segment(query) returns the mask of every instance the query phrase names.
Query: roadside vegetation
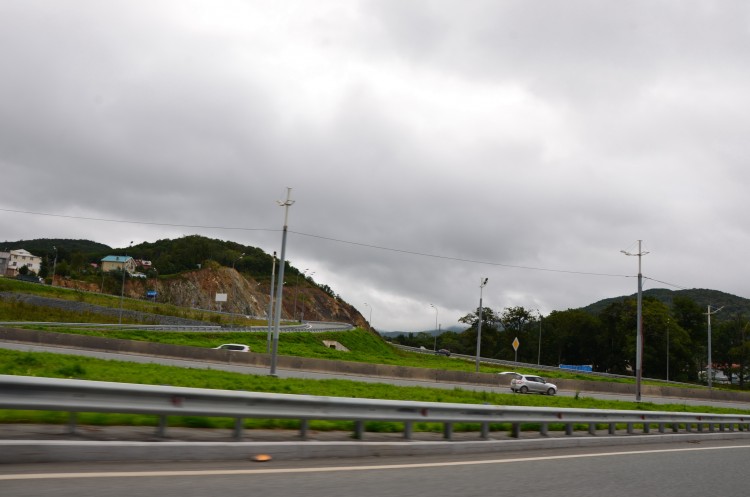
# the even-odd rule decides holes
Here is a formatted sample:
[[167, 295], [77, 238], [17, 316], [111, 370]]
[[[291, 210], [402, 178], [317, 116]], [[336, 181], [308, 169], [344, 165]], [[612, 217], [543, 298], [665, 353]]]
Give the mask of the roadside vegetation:
[[[477, 404], [609, 409], [626, 409], [652, 411], [735, 413], [748, 412], [741, 410], [679, 404], [658, 405], [649, 403], [597, 400], [581, 396], [570, 397], [508, 394], [456, 389], [448, 390], [418, 387], [401, 387], [383, 383], [366, 383], [347, 380], [322, 380], [282, 379], [268, 376], [252, 375], [204, 369], [184, 368], [151, 364], [136, 364], [126, 362], [47, 353], [33, 353], [0, 349], [0, 374], [78, 379], [242, 391], [399, 400]], [[116, 414], [80, 413], [77, 420], [84, 425], [154, 426], [159, 423], [156, 416]], [[62, 424], [68, 422], [68, 414], [64, 412], [1, 410], [0, 423], [43, 423]], [[198, 417], [170, 417], [169, 426], [176, 426], [231, 429], [233, 425], [233, 419]], [[278, 420], [246, 419], [245, 427], [251, 429], [298, 429], [298, 420]], [[345, 421], [314, 421], [310, 427], [316, 430], [352, 430], [353, 423]], [[374, 422], [366, 424], [367, 431], [393, 432], [404, 429], [401, 423]], [[419, 423], [413, 428], [418, 431], [442, 431], [442, 423]], [[477, 426], [467, 424], [453, 427], [457, 431], [477, 430]], [[509, 426], [500, 424], [491, 426], [493, 430], [509, 430]], [[523, 428], [531, 431], [539, 428], [534, 425], [528, 425]]]

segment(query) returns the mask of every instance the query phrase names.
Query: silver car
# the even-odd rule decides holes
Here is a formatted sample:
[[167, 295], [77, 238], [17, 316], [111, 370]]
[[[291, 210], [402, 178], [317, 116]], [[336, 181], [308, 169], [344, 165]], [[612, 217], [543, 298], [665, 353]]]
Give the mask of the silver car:
[[544, 379], [542, 377], [530, 375], [519, 375], [510, 381], [510, 387], [513, 392], [527, 393], [531, 392], [535, 392], [543, 394], [554, 395], [557, 393], [557, 385], [548, 382]]

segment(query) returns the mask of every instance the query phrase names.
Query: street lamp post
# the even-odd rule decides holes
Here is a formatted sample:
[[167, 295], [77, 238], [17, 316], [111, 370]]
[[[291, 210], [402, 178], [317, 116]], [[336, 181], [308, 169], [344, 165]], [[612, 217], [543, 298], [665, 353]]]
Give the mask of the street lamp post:
[[621, 250], [622, 253], [628, 256], [638, 256], [637, 295], [637, 317], [636, 358], [636, 401], [640, 403], [641, 396], [642, 362], [643, 339], [642, 324], [642, 281], [641, 260], [642, 256], [649, 253], [641, 251], [642, 240], [638, 240], [638, 253], [634, 254]]
[[542, 364], [541, 363], [540, 361], [541, 357], [541, 352], [542, 330], [542, 316], [539, 310], [537, 308], [537, 312], [539, 316], [539, 330], [538, 351], [538, 365]]
[[484, 286], [487, 284], [488, 278], [480, 279], [480, 292], [478, 320], [477, 340], [476, 351], [476, 361], [475, 368], [476, 372], [479, 372], [480, 368], [481, 337], [482, 318], [483, 314], [482, 301], [482, 294]]
[[276, 297], [274, 323], [274, 330], [272, 344], [271, 356], [270, 375], [275, 377], [276, 373], [276, 368], [278, 348], [278, 343], [281, 313], [282, 303], [282, 296], [284, 280], [285, 252], [288, 227], [288, 215], [289, 207], [295, 202], [291, 200], [291, 188], [287, 187], [287, 200], [283, 202], [277, 201], [278, 205], [285, 208], [285, 212], [282, 239], [282, 244], [279, 265], [279, 271], [276, 292]]
[[366, 306], [369, 308], [369, 318], [368, 323], [371, 329], [373, 329], [372, 322], [372, 306], [366, 302], [362, 304]]
[[238, 258], [234, 260], [232, 265], [232, 269], [235, 269], [235, 263], [240, 260], [244, 257], [245, 253], [242, 253]]
[[51, 281], [51, 285], [54, 286], [54, 281], [56, 269], [56, 263], [58, 255], [58, 250], [57, 252], [56, 246], [52, 246], [55, 253], [53, 264], [53, 268]]
[[[297, 300], [299, 285], [298, 287], [299, 277], [299, 272], [297, 272], [295, 283], [294, 305], [294, 319], [297, 319]], [[309, 269], [310, 268], [306, 268], [303, 273], [305, 277], [306, 280], [306, 274]]]
[[712, 312], [710, 303], [707, 307], [707, 359], [708, 361], [706, 370], [707, 372], [707, 384], [709, 389], [712, 389], [713, 370], [712, 363], [712, 338], [711, 319], [711, 315], [719, 312], [723, 307], [717, 309]]
[[[124, 297], [125, 273], [126, 275], [126, 263], [128, 259], [127, 252], [123, 259], [122, 270], [122, 274], [121, 297], [120, 302], [119, 315], [118, 324], [122, 324], [123, 301]], [[132, 242], [131, 240], [129, 248], [132, 248]]]
[[435, 334], [436, 332], [434, 339], [434, 351], [436, 351], [436, 346], [437, 338], [439, 330], [438, 321], [438, 309], [433, 303], [429, 305], [435, 309]]

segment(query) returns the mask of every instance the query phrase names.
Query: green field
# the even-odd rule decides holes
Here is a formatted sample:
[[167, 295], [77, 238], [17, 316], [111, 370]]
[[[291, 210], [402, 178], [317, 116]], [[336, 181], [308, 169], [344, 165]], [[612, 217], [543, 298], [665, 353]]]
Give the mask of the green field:
[[[573, 397], [554, 397], [412, 387], [401, 387], [344, 380], [315, 380], [285, 379], [217, 371], [103, 360], [67, 355], [19, 352], [0, 349], [0, 374], [37, 376], [248, 391], [419, 401], [611, 409], [663, 410], [697, 412], [736, 413], [745, 411], [705, 407], [692, 408], [683, 404], [666, 405], [596, 400], [577, 395]], [[474, 371], [474, 362], [436, 355], [405, 352], [390, 345], [375, 333], [358, 329], [345, 332], [313, 333], [281, 333], [279, 343], [279, 354], [284, 355], [450, 370]], [[241, 343], [249, 345], [254, 352], [266, 352], [267, 332], [161, 332], [142, 330], [83, 329], [46, 327], [50, 331], [210, 348], [223, 343]], [[63, 311], [16, 302], [0, 301], [0, 321], [106, 322], [104, 316]], [[119, 298], [39, 285], [0, 278], [0, 290], [82, 301], [110, 307], [119, 307]], [[81, 413], [78, 421], [84, 424], [134, 425], [154, 425], [158, 422], [154, 416]], [[0, 422], [67, 423], [67, 414], [56, 412], [6, 411], [0, 411]], [[123, 307], [144, 312], [200, 318], [202, 314], [194, 310], [126, 299]], [[171, 426], [233, 427], [233, 419], [190, 418], [169, 419]], [[292, 420], [245, 420], [246, 428], [296, 428], [299, 422]], [[544, 372], [545, 377], [607, 381], [581, 373]], [[351, 429], [351, 422], [319, 422], [311, 424], [312, 429]], [[399, 431], [403, 427], [398, 423], [371, 423], [365, 428], [370, 431]], [[334, 340], [349, 348], [349, 353], [325, 347], [322, 340]], [[440, 431], [441, 425], [425, 423], [414, 426], [415, 430]], [[481, 371], [491, 373], [505, 368], [482, 364]], [[476, 426], [455, 426], [455, 430], [476, 429]]]

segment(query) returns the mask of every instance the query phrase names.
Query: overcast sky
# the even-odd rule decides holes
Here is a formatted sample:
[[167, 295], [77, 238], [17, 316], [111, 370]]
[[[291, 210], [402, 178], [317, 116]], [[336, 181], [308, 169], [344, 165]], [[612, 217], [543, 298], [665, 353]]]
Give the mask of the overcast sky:
[[750, 3], [737, 0], [404, 1], [54, 0], [0, 0], [0, 172], [0, 239], [83, 238], [117, 247], [196, 234], [280, 252], [287, 187], [292, 187], [286, 259], [353, 305], [378, 329], [415, 331], [450, 326], [479, 306], [481, 278], [490, 278], [482, 292], [483, 304], [497, 311], [514, 305], [539, 310], [542, 315], [637, 291], [638, 260], [619, 251], [638, 252], [637, 240], [643, 240], [644, 288], [711, 288], [750, 298], [746, 269], [750, 234], [750, 167]]

